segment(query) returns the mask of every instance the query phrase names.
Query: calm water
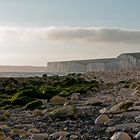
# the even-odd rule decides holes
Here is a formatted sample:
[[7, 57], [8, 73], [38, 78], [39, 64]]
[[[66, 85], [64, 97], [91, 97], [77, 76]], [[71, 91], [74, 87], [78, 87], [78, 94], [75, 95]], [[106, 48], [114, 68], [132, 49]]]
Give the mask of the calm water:
[[47, 76], [52, 76], [56, 75], [63, 76], [69, 74], [67, 73], [63, 74], [65, 73], [61, 74], [63, 73], [57, 73], [43, 72], [0, 72], [0, 77], [41, 77], [44, 75], [42, 74], [47, 74]]
[[[47, 74], [48, 76], [48, 74], [49, 73], [39, 72], [0, 72], [0, 77], [34, 77], [39, 76], [37, 77], [42, 77], [43, 74]], [[49, 75], [53, 75], [51, 74], [49, 74]]]

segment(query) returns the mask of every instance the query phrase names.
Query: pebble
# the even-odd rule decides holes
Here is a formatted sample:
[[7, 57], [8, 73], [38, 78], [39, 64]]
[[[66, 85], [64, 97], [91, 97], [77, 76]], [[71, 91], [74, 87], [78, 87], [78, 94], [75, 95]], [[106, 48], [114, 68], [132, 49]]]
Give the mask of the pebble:
[[103, 124], [101, 125], [105, 124], [109, 124], [111, 121], [109, 117], [105, 114], [102, 114], [96, 118], [95, 123], [96, 124]]
[[48, 136], [50, 136], [46, 133], [40, 133], [38, 134], [33, 134], [30, 139], [31, 140], [43, 140], [48, 139]]
[[47, 130], [47, 132], [51, 134], [55, 132], [55, 129], [51, 127], [50, 126]]
[[136, 134], [135, 139], [136, 140], [140, 140], [140, 131]]
[[70, 138], [72, 140], [78, 140], [80, 138], [76, 135], [71, 135]]
[[136, 122], [139, 122], [140, 124], [140, 115], [135, 118]]
[[58, 132], [54, 132], [54, 133], [50, 135], [50, 137], [56, 139], [54, 138], [59, 138], [61, 140], [67, 140], [67, 138], [68, 132], [64, 131], [60, 131]]
[[91, 97], [83, 104], [88, 105], [95, 105], [102, 104], [104, 102], [99, 98], [95, 97]]
[[132, 140], [130, 136], [126, 133], [124, 132], [116, 132], [111, 138], [111, 140]]

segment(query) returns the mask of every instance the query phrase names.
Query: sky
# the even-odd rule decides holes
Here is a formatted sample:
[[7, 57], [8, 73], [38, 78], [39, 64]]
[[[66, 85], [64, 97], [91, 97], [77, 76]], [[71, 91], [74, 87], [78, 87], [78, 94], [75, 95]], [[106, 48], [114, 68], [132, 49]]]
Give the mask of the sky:
[[19, 66], [23, 65], [38, 66], [46, 66], [47, 62], [56, 61], [61, 61], [81, 59], [95, 59], [102, 58], [115, 57], [122, 53], [131, 52], [140, 52], [140, 20], [139, 16], [140, 12], [140, 0], [0, 0], [0, 65], [15, 65]]

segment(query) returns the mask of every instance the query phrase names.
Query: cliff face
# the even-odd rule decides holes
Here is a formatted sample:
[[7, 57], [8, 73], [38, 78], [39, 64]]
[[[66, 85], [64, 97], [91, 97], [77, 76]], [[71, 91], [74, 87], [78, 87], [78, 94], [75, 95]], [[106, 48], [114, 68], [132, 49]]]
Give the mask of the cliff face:
[[138, 67], [140, 67], [140, 53], [130, 53], [128, 54], [122, 54], [120, 55], [116, 58], [101, 59], [85, 60], [66, 61], [56, 62], [49, 62], [47, 66], [48, 70], [48, 72], [65, 73], [72, 73], [76, 72], [76, 73], [92, 71], [114, 71], [123, 70], [132, 69]]
[[80, 64], [76, 62], [66, 61], [68, 62], [49, 62], [47, 66], [47, 71], [49, 72], [64, 73], [74, 73], [74, 72], [76, 73], [92, 71], [111, 71], [112, 67], [115, 67], [115, 69], [117, 64], [116, 62], [112, 63], [108, 63], [98, 62], [95, 63], [94, 61], [93, 63], [91, 62], [86, 64], [82, 64], [82, 59]]
[[77, 72], [86, 72], [87, 70], [87, 69], [86, 65], [82, 64], [79, 64], [71, 61], [66, 61], [68, 62], [49, 62], [47, 65], [47, 71], [50, 72], [54, 72], [58, 73], [56, 72], [61, 73], [71, 73], [74, 72], [72, 73]]

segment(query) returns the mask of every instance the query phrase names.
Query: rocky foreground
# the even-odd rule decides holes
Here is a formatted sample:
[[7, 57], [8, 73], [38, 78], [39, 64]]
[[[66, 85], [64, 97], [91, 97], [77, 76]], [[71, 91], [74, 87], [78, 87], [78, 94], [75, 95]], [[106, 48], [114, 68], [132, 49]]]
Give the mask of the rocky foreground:
[[0, 81], [0, 140], [111, 140], [140, 140], [140, 71], [131, 72], [105, 73], [101, 72], [81, 74], [72, 74], [65, 76], [54, 76], [48, 77], [47, 75], [43, 75], [43, 77], [27, 78], [1, 78]]

